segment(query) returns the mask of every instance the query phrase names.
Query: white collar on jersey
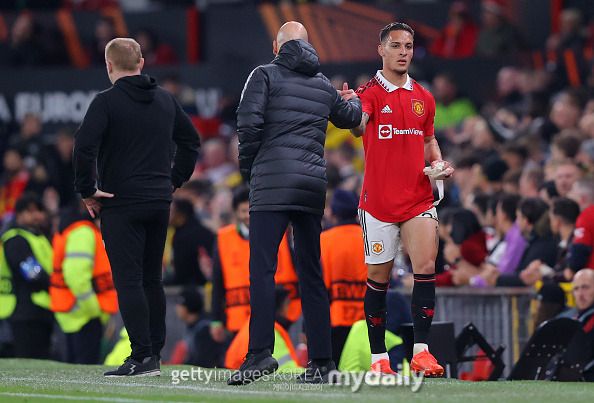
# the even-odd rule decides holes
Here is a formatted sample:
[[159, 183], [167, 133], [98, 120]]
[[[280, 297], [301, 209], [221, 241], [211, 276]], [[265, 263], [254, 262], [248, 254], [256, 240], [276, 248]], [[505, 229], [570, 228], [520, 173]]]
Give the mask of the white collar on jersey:
[[399, 87], [388, 81], [382, 74], [381, 70], [378, 70], [375, 77], [379, 84], [389, 93], [398, 89], [399, 88], [403, 88], [409, 91], [413, 91], [413, 85], [412, 80], [407, 73], [407, 80], [403, 87]]

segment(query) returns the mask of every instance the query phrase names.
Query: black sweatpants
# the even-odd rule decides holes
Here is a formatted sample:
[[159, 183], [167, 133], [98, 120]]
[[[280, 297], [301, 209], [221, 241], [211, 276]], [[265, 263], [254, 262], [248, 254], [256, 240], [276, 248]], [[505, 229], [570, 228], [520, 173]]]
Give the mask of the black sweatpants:
[[165, 323], [166, 304], [162, 281], [162, 262], [169, 217], [169, 210], [157, 209], [119, 209], [104, 210], [101, 216], [101, 230], [111, 267], [114, 285], [117, 292], [120, 312], [125, 326], [130, 337], [133, 359], [140, 361], [153, 354], [160, 358], [160, 353], [164, 345], [166, 332]]
[[332, 358], [331, 349], [330, 315], [328, 294], [323, 278], [320, 262], [320, 248], [321, 216], [297, 211], [265, 212], [256, 211], [250, 213], [250, 303], [251, 307], [249, 349], [260, 349], [269, 348], [273, 351], [274, 342], [275, 286], [274, 276], [276, 271], [278, 249], [289, 222], [292, 222], [295, 245], [295, 267], [298, 278], [308, 349], [309, 359], [328, 359]]
[[99, 318], [92, 319], [77, 332], [71, 333], [66, 333], [67, 353], [67, 362], [75, 364], [99, 364], [101, 339], [102, 338], [103, 328], [101, 321]]
[[20, 320], [14, 321], [9, 319], [9, 323], [12, 333], [15, 350], [15, 358], [50, 359], [51, 336], [53, 329], [53, 321], [37, 320]]

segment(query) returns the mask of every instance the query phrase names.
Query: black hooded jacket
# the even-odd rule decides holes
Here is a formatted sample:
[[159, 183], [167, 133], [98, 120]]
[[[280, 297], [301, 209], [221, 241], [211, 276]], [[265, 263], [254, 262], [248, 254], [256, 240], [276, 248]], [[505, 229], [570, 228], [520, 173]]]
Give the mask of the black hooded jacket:
[[360, 125], [362, 112], [360, 99], [355, 98], [345, 102], [324, 75], [319, 72], [319, 59], [313, 47], [305, 40], [291, 40], [282, 45], [280, 51], [271, 64], [260, 66], [253, 70], [245, 85], [238, 110], [239, 164], [242, 177], [250, 183], [250, 211], [279, 211], [294, 210], [323, 215], [327, 181], [324, 154], [325, 134], [329, 120], [339, 128], [351, 128]]
[[[191, 121], [171, 93], [158, 86], [155, 79], [145, 75], [137, 75], [119, 78], [112, 87], [97, 94], [91, 103], [75, 137], [73, 160], [75, 172], [75, 189], [84, 198], [91, 196], [96, 191], [94, 173], [97, 160], [98, 188], [106, 192], [115, 194], [113, 198], [103, 200], [103, 209], [129, 205], [168, 208], [172, 198], [172, 186], [179, 187], [190, 177], [194, 169], [200, 145], [198, 134]], [[172, 140], [177, 146], [172, 162], [171, 148]]]

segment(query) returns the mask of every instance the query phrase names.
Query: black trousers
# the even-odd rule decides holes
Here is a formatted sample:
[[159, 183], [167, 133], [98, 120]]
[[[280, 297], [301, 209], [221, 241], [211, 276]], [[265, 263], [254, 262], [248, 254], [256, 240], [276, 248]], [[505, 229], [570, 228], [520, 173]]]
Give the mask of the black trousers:
[[37, 320], [14, 321], [9, 319], [10, 328], [12, 333], [15, 350], [15, 358], [21, 358], [50, 359], [51, 336], [53, 329], [53, 321]]
[[169, 210], [144, 209], [128, 210], [117, 209], [104, 211], [101, 216], [101, 230], [111, 267], [114, 284], [117, 292], [120, 312], [125, 326], [130, 337], [133, 359], [141, 361], [146, 357], [153, 355], [159, 357], [165, 341], [166, 330], [165, 323], [166, 304], [162, 281], [162, 262], [169, 217]]
[[100, 347], [103, 330], [100, 318], [93, 318], [77, 332], [71, 333], [66, 333], [67, 353], [67, 362], [75, 364], [99, 364], [100, 354]]
[[250, 303], [251, 307], [249, 349], [269, 348], [273, 351], [274, 342], [275, 286], [274, 276], [276, 271], [278, 249], [289, 222], [292, 222], [295, 245], [295, 267], [298, 278], [308, 349], [309, 359], [328, 359], [332, 357], [331, 348], [329, 299], [323, 278], [320, 262], [320, 248], [321, 216], [297, 211], [269, 212], [250, 212]]
[[333, 356], [332, 358], [336, 365], [338, 367], [343, 349], [351, 329], [351, 327], [347, 326], [336, 326], [331, 328], [332, 350]]

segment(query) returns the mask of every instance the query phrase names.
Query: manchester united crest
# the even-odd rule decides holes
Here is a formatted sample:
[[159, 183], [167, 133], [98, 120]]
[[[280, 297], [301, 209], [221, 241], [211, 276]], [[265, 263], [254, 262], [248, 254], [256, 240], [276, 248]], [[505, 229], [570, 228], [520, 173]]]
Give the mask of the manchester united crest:
[[425, 113], [424, 101], [420, 100], [412, 99], [412, 110], [417, 116], [422, 117]]

